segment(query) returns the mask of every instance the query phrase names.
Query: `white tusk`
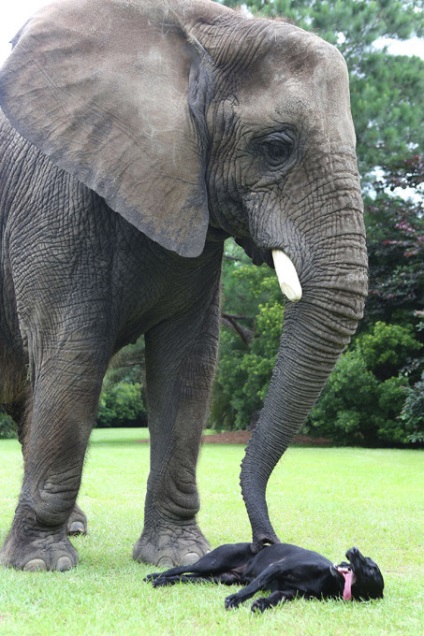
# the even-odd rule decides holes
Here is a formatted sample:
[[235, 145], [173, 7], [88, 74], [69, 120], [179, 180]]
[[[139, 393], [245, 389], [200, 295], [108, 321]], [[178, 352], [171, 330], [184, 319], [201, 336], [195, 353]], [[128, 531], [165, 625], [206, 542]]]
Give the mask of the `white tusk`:
[[272, 254], [277, 277], [282, 292], [290, 301], [295, 302], [299, 301], [302, 297], [302, 288], [295, 268], [289, 257], [282, 250], [273, 250]]

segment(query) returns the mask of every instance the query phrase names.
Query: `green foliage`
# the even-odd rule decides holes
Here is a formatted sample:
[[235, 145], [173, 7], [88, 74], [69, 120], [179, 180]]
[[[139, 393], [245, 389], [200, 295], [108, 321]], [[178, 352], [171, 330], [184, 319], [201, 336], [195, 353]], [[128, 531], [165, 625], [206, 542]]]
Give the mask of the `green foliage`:
[[417, 106], [419, 101], [424, 98], [424, 61], [416, 57], [388, 56], [385, 52], [369, 51], [357, 61], [357, 70], [351, 69], [351, 107], [357, 135], [359, 169], [363, 176], [369, 178], [375, 165], [388, 169], [409, 153], [411, 148], [424, 149], [424, 134], [422, 124], [422, 114]]
[[[365, 219], [367, 225], [370, 278], [370, 292], [367, 304], [367, 320], [381, 319], [388, 321], [412, 322], [413, 313], [424, 309], [424, 203], [422, 185], [424, 178], [424, 155], [416, 154], [406, 158], [396, 165], [375, 184], [375, 199], [366, 198]], [[396, 191], [401, 191], [407, 189], [414, 196], [408, 199], [394, 195]]]
[[235, 420], [236, 428], [246, 428], [246, 423], [250, 422], [251, 417], [262, 408], [263, 401], [267, 393], [281, 333], [283, 318], [283, 308], [281, 303], [268, 303], [260, 306], [256, 321], [255, 336], [251, 344], [250, 350], [245, 353], [240, 361], [239, 370], [243, 383], [233, 387], [231, 402], [236, 414]]
[[237, 319], [241, 326], [249, 328], [252, 338], [248, 341], [243, 341], [235, 330], [221, 329], [220, 358], [213, 393], [210, 421], [210, 425], [217, 430], [245, 429], [249, 427], [251, 420], [261, 408], [268, 386], [278, 347], [283, 318], [283, 303], [280, 290], [274, 272], [267, 266], [253, 267], [242, 250], [229, 240], [226, 250], [226, 259], [224, 263], [224, 279], [223, 288], [224, 316], [231, 312]]
[[408, 436], [408, 440], [412, 443], [417, 443], [424, 444], [424, 371], [420, 381], [416, 383], [413, 387], [409, 388], [408, 394], [400, 416]]
[[401, 372], [408, 361], [415, 356], [422, 348], [410, 329], [397, 325], [388, 325], [378, 321], [370, 331], [359, 336], [351, 350], [344, 354], [338, 362], [318, 403], [313, 410], [309, 419], [308, 426], [311, 433], [327, 436], [339, 443], [346, 444], [375, 445], [388, 445], [407, 444], [412, 441], [412, 430], [418, 433], [419, 429], [404, 411], [407, 399], [420, 401], [410, 386], [411, 378]]
[[100, 427], [111, 427], [128, 426], [132, 424], [138, 426], [145, 424], [146, 414], [146, 410], [141, 395], [141, 384], [121, 381], [107, 389], [104, 389], [101, 396], [97, 420]]
[[0, 407], [0, 439], [11, 439], [17, 437], [16, 427], [11, 417], [6, 414], [7, 413], [2, 412]]
[[329, 437], [337, 443], [346, 444], [373, 445], [407, 443], [409, 441], [405, 434], [404, 428], [398, 418], [405, 400], [408, 383], [407, 379], [402, 377], [390, 378], [383, 382], [379, 382], [373, 373], [367, 367], [358, 350], [345, 353], [339, 361], [318, 404], [314, 409], [310, 417], [310, 429], [312, 433]]
[[222, 298], [224, 311], [241, 317], [241, 322], [247, 326], [251, 326], [260, 305], [270, 301], [276, 302], [281, 299], [281, 292], [274, 273], [268, 266], [253, 267], [250, 259], [245, 253], [233, 240], [226, 240], [222, 279], [223, 283]]
[[366, 365], [375, 375], [379, 380], [383, 380], [392, 377], [404, 368], [419, 351], [423, 348], [422, 344], [418, 342], [411, 329], [394, 324], [389, 325], [377, 320], [371, 331], [360, 336], [356, 342], [356, 349], [360, 354]]
[[140, 338], [135, 344], [128, 345], [115, 357], [113, 365], [106, 374], [100, 399], [97, 423], [99, 427], [147, 426], [147, 416], [144, 395], [144, 339]]

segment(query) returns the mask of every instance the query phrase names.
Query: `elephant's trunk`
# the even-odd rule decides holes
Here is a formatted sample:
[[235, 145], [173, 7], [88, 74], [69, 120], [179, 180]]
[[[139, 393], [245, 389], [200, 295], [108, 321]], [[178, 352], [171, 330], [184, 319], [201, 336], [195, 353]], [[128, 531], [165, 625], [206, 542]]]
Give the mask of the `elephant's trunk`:
[[[331, 256], [332, 263], [326, 265], [317, 258], [311, 269], [312, 273], [303, 280], [303, 299], [297, 303], [290, 303], [286, 306], [283, 333], [268, 395], [258, 423], [249, 442], [242, 465], [241, 478], [242, 491], [252, 528], [254, 545], [258, 548], [264, 543], [279, 541], [269, 520], [265, 494], [268, 480], [274, 468], [316, 401], [338, 357], [355, 331], [358, 320], [362, 317], [367, 288], [367, 264], [364, 233], [360, 231], [337, 239]], [[328, 243], [326, 249], [321, 245], [317, 253], [328, 253]]]

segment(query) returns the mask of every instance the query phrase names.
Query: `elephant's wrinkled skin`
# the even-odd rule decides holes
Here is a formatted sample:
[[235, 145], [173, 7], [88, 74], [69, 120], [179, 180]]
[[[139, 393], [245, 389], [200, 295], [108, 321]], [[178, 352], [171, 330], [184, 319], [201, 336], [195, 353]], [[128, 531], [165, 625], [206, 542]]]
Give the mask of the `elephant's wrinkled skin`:
[[0, 555], [3, 564], [25, 569], [67, 569], [77, 564], [77, 555], [66, 534], [85, 530], [85, 516], [75, 505], [86, 447], [95, 416], [104, 372], [113, 353], [145, 333], [151, 456], [143, 532], [134, 549], [134, 558], [162, 565], [193, 562], [209, 548], [195, 521], [199, 505], [195, 475], [199, 446], [217, 354], [220, 270], [224, 239], [232, 234], [256, 262], [275, 262], [283, 291], [296, 303], [288, 303], [279, 353], [265, 405], [242, 464], [241, 483], [256, 546], [278, 541], [269, 519], [264, 492], [270, 473], [305, 418], [362, 315], [367, 282], [365, 240], [346, 67], [340, 53], [322, 40], [287, 23], [248, 18], [209, 0], [63, 0], [41, 10], [20, 32], [0, 75], [1, 146], [0, 400], [18, 422], [25, 461], [23, 485], [13, 524]]

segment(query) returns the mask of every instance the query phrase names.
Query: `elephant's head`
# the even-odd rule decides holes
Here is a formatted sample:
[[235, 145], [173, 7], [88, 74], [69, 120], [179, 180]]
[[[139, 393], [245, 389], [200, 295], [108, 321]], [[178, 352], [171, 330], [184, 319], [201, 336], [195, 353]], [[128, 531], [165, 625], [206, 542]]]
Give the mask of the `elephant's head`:
[[250, 19], [208, 0], [62, 0], [40, 11], [17, 35], [14, 49], [0, 76], [0, 105], [16, 129], [56, 163], [105, 198], [111, 207], [160, 245], [187, 258], [201, 255], [210, 226], [234, 236], [257, 261], [274, 262], [282, 289], [292, 302], [287, 305], [281, 344], [267, 399], [242, 463], [241, 484], [256, 544], [278, 540], [269, 521], [265, 496], [267, 481], [274, 467], [320, 393], [327, 378], [362, 315], [367, 285], [367, 263], [360, 188], [355, 155], [355, 136], [350, 113], [348, 79], [345, 63], [334, 47], [286, 22]]

